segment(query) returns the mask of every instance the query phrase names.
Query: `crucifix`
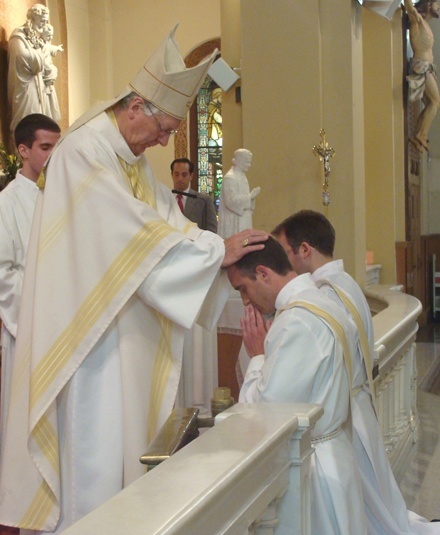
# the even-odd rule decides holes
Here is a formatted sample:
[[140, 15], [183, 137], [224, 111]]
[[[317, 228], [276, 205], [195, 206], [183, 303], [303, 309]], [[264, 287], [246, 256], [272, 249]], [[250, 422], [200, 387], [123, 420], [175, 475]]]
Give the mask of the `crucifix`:
[[313, 147], [313, 151], [314, 155], [319, 157], [319, 160], [323, 162], [324, 174], [324, 178], [322, 196], [322, 202], [324, 206], [328, 206], [330, 202], [329, 184], [330, 166], [329, 160], [334, 156], [335, 152], [333, 148], [329, 146], [328, 142], [326, 140], [326, 136], [325, 132], [322, 128], [320, 131], [321, 142]]

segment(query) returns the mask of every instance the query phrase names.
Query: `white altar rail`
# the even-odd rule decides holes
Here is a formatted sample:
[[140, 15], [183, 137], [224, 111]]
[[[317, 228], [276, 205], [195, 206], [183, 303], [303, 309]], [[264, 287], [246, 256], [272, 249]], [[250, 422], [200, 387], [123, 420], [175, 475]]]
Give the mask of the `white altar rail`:
[[218, 416], [215, 426], [91, 513], [63, 532], [67, 535], [157, 535], [161, 534], [196, 535], [272, 535], [277, 524], [276, 505], [286, 491], [289, 481], [296, 489], [292, 511], [292, 535], [310, 535], [310, 480], [311, 430], [323, 412], [321, 406], [304, 404], [282, 405], [250, 405], [238, 404]]
[[416, 407], [417, 395], [417, 372], [415, 350], [415, 341], [418, 328], [417, 319], [422, 309], [421, 304], [416, 298], [379, 285], [367, 287], [366, 294], [372, 313], [375, 338], [375, 348], [378, 358], [378, 374], [374, 381], [376, 404], [377, 411], [387, 452], [394, 474], [398, 475], [404, 466], [412, 444], [417, 441], [417, 430], [418, 420]]

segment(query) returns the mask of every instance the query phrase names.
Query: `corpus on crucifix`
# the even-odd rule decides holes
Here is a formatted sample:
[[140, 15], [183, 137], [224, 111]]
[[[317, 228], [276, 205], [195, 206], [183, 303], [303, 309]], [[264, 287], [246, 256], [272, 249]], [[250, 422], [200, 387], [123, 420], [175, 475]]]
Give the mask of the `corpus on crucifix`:
[[322, 202], [324, 206], [328, 206], [330, 204], [329, 181], [329, 176], [331, 171], [330, 166], [329, 160], [334, 156], [335, 152], [333, 148], [329, 146], [328, 142], [326, 140], [326, 133], [322, 128], [320, 131], [321, 142], [313, 147], [313, 151], [314, 155], [318, 157], [323, 163], [324, 173], [324, 178], [322, 196]]
[[420, 0], [415, 4], [410, 0], [405, 0], [404, 4], [410, 22], [409, 37], [413, 55], [410, 65], [410, 74], [406, 77], [409, 84], [409, 102], [421, 100], [424, 107], [418, 118], [415, 134], [409, 139], [419, 152], [429, 149], [428, 133], [432, 122], [436, 115], [440, 104], [440, 96], [437, 82], [436, 69], [434, 63], [433, 50], [434, 38], [432, 30], [429, 24], [430, 19], [439, 19], [439, 5], [437, 1], [427, 0]]

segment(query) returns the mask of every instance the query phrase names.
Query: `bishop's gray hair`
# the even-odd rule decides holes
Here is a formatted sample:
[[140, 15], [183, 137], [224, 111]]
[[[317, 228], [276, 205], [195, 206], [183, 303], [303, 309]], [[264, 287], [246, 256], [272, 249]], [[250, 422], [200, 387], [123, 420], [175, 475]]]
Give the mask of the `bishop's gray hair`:
[[135, 91], [131, 91], [130, 93], [118, 102], [118, 104], [122, 109], [126, 109], [134, 98], [142, 98], [144, 102], [143, 110], [146, 115], [155, 115], [164, 113], [149, 101], [145, 99]]

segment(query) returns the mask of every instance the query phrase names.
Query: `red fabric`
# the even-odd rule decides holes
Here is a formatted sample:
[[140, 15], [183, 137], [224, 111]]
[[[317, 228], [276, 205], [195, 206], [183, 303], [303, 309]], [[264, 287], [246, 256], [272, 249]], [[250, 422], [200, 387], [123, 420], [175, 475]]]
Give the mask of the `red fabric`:
[[182, 213], [184, 212], [184, 208], [182, 198], [183, 196], [180, 194], [179, 194], [175, 197], [177, 198], [177, 202], [179, 206]]

